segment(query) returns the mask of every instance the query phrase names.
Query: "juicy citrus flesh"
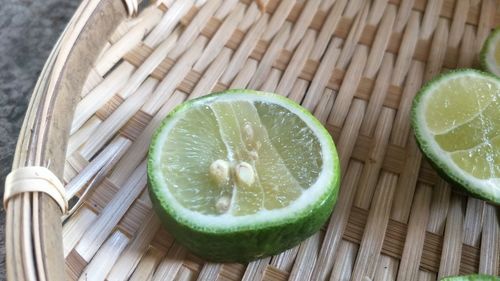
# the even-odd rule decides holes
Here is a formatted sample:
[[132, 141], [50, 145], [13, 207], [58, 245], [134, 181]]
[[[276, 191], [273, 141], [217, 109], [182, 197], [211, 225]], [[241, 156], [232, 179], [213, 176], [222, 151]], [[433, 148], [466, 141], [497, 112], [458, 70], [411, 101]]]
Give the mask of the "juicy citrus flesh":
[[[162, 173], [172, 194], [184, 207], [205, 214], [216, 215], [225, 212], [236, 216], [253, 214], [262, 210], [271, 210], [287, 206], [301, 195], [303, 191], [315, 182], [322, 167], [322, 159], [320, 147], [317, 137], [299, 117], [279, 105], [258, 101], [218, 101], [206, 105], [200, 104], [186, 112], [170, 131], [162, 150]], [[210, 165], [218, 160], [223, 160], [229, 167], [229, 179], [221, 183], [214, 179], [210, 172]], [[251, 185], [238, 182], [235, 169], [239, 163], [249, 163], [254, 172], [254, 180]], [[217, 207], [222, 199], [229, 205], [227, 209]]]
[[498, 83], [493, 83], [487, 79], [472, 77], [458, 77], [449, 80], [438, 88], [434, 90], [434, 94], [428, 98], [428, 105], [425, 111], [425, 119], [428, 127], [438, 145], [451, 156], [452, 160], [462, 169], [479, 179], [500, 178], [500, 88]]
[[[171, 223], [202, 233], [226, 233], [259, 231], [270, 228], [278, 230], [285, 226], [289, 231], [297, 222], [296, 229], [307, 226], [308, 234], [332, 210], [338, 191], [340, 173], [338, 156], [331, 136], [318, 120], [307, 111], [289, 99], [273, 94], [249, 90], [231, 90], [227, 92], [213, 94], [189, 101], [179, 106], [165, 119], [153, 138], [148, 158], [149, 191], [157, 212]], [[288, 237], [290, 243], [298, 238]]]
[[486, 188], [497, 200], [500, 196], [500, 81], [492, 76], [487, 75], [471, 70], [464, 70], [445, 74], [421, 90], [427, 93], [420, 98], [420, 109], [416, 114], [422, 114], [421, 120], [424, 124], [425, 130], [422, 138], [430, 138], [428, 145], [434, 150], [432, 158], [440, 158], [442, 163], [452, 162], [451, 168], [458, 171], [459, 177], [469, 179], [472, 186], [479, 189]]

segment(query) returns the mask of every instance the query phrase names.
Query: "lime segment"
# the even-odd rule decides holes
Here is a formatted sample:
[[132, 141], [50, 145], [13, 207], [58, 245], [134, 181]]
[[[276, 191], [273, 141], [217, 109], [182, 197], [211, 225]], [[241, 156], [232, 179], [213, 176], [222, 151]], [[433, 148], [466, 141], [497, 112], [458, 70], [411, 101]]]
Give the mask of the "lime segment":
[[177, 240], [194, 252], [208, 259], [219, 261], [245, 261], [280, 252], [295, 245], [318, 230], [330, 214], [337, 196], [340, 175], [338, 157], [330, 134], [310, 113], [288, 99], [272, 94], [246, 90], [234, 90], [188, 101], [173, 111], [164, 121], [153, 138], [148, 158], [148, 169], [149, 189], [154, 209]]
[[414, 101], [412, 115], [412, 124], [421, 148], [437, 169], [458, 185], [479, 197], [495, 202], [500, 203], [500, 79], [475, 70], [458, 70], [440, 76], [423, 87]]

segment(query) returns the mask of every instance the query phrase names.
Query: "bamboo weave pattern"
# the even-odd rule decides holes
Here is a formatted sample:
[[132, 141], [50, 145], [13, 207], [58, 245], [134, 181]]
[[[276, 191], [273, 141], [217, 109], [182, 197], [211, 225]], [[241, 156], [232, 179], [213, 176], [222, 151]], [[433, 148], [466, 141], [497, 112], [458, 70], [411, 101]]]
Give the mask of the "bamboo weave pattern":
[[[84, 204], [63, 226], [63, 235], [67, 274], [71, 280], [410, 280], [434, 280], [444, 276], [477, 272], [500, 275], [500, 216], [498, 208], [457, 192], [437, 175], [421, 155], [410, 130], [409, 113], [413, 97], [422, 84], [446, 69], [476, 66], [479, 49], [492, 28], [500, 24], [500, 3], [495, 0], [321, 0], [268, 0], [264, 14], [253, 0], [209, 0], [202, 4], [191, 0], [166, 0], [143, 9], [136, 18], [125, 20], [109, 39], [87, 79], [75, 112], [68, 146], [64, 177], [68, 195], [82, 195], [88, 182], [95, 185], [87, 195]], [[332, 217], [322, 230], [295, 248], [275, 256], [245, 264], [220, 264], [208, 263], [194, 256], [176, 243], [154, 215], [146, 190], [145, 158], [152, 133], [172, 108], [185, 100], [229, 88], [250, 88], [276, 92], [300, 103], [318, 118], [334, 136], [341, 161], [343, 179], [339, 198]]]

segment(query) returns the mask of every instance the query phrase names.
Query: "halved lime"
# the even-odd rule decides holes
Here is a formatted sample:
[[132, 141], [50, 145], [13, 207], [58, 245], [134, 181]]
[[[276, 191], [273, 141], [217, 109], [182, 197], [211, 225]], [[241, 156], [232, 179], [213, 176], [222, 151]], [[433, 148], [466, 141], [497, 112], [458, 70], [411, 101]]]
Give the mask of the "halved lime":
[[418, 142], [423, 152], [437, 169], [454, 183], [477, 197], [500, 204], [500, 79], [491, 75], [476, 70], [464, 69], [445, 73], [425, 85], [416, 96], [413, 104], [411, 121]]
[[165, 119], [153, 138], [149, 153], [148, 165], [149, 189], [154, 208], [171, 233], [186, 247], [202, 257], [215, 261], [246, 261], [275, 254], [294, 246], [318, 230], [329, 216], [337, 197], [340, 176], [338, 156], [332, 138], [320, 122], [298, 104], [278, 95], [248, 90], [231, 90], [188, 101], [177, 108]]
[[477, 274], [473, 274], [471, 275], [462, 276], [458, 276], [446, 277], [439, 280], [441, 281], [500, 281], [500, 277], [491, 276], [489, 275]]
[[494, 30], [489, 36], [485, 42], [482, 49], [480, 53], [480, 61], [483, 69], [495, 75], [500, 77], [500, 27]]

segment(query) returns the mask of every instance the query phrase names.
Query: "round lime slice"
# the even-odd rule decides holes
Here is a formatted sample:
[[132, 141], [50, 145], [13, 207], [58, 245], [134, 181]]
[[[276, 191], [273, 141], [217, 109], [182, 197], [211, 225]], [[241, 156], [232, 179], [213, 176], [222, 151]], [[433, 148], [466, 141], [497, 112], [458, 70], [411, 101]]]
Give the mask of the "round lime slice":
[[148, 165], [149, 189], [154, 208], [168, 229], [179, 242], [198, 255], [214, 261], [247, 261], [277, 253], [292, 247], [319, 230], [330, 214], [337, 197], [340, 176], [338, 156], [332, 138], [320, 122], [304, 109], [290, 100], [274, 94], [245, 90], [233, 90], [191, 100], [179, 106], [166, 118], [154, 136], [150, 147]]
[[483, 69], [495, 75], [500, 77], [500, 27], [494, 30], [489, 36], [485, 42], [482, 49], [480, 53], [480, 61]]
[[479, 71], [468, 69], [464, 69], [443, 74], [426, 84], [416, 96], [413, 104], [411, 121], [418, 143], [424, 153], [441, 174], [477, 197], [500, 204], [500, 79], [491, 75]]

